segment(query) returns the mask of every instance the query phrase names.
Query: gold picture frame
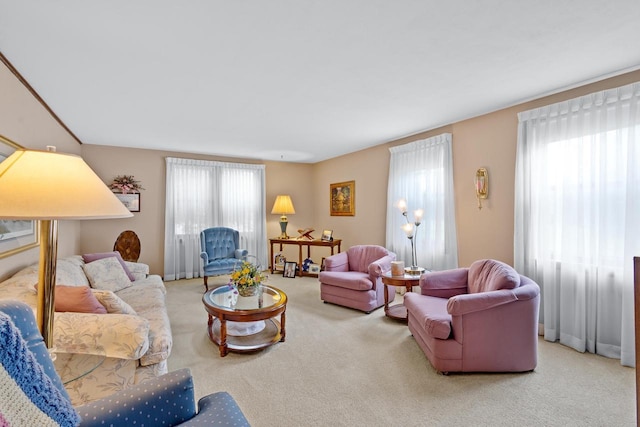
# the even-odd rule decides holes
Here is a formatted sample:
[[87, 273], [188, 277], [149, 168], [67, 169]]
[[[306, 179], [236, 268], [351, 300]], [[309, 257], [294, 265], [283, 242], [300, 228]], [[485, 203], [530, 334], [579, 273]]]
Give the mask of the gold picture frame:
[[[40, 243], [39, 237], [39, 221], [27, 220], [6, 220], [0, 219], [0, 258], [4, 258], [32, 248], [38, 247]], [[0, 162], [10, 156], [14, 151], [23, 147], [11, 140], [1, 135], [0, 136]]]
[[355, 181], [348, 181], [330, 184], [330, 216], [355, 216]]

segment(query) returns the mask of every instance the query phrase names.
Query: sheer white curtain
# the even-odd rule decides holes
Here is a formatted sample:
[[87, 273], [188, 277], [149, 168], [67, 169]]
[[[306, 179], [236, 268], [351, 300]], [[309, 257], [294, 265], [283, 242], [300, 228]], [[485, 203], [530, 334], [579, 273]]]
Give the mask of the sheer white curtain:
[[263, 266], [268, 266], [266, 231], [265, 166], [258, 165], [175, 158], [167, 157], [166, 162], [165, 249], [164, 280], [198, 277], [202, 275], [201, 267], [199, 233], [206, 228], [216, 226], [230, 227], [239, 231], [241, 247], [247, 249], [250, 254], [256, 256]]
[[623, 365], [634, 366], [633, 303], [633, 256], [640, 254], [640, 95], [640, 82], [616, 89], [597, 93], [518, 114], [519, 121], [516, 174], [515, 266], [519, 272], [533, 279], [542, 287], [541, 321], [544, 325], [545, 339], [560, 342], [579, 351], [586, 351], [620, 359]]
[[458, 267], [457, 244], [455, 217], [453, 177], [452, 141], [451, 134], [447, 133], [426, 139], [391, 148], [387, 202], [386, 247], [396, 253], [399, 260], [403, 260], [407, 266], [411, 264], [411, 245], [401, 226], [407, 222], [396, 204], [401, 199], [407, 200], [409, 219], [413, 223], [413, 210], [424, 209], [424, 217], [414, 238], [416, 247], [417, 265], [432, 270], [442, 270]]

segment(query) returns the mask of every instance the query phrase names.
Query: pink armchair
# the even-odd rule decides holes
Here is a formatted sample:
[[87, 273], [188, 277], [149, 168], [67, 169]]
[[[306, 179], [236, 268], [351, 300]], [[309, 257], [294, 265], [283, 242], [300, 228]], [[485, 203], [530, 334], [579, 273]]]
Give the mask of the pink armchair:
[[408, 293], [403, 297], [408, 316], [408, 326], [416, 341], [436, 370], [444, 373], [453, 372], [521, 372], [533, 370], [537, 364], [538, 317], [540, 288], [530, 279], [517, 273], [512, 267], [495, 260], [481, 260], [473, 263], [470, 267], [424, 274], [420, 279], [421, 293]]
[[[382, 246], [372, 245], [358, 245], [350, 248], [344, 252], [325, 258], [325, 270], [320, 272], [319, 277], [321, 292], [321, 299], [326, 303], [332, 303], [360, 310], [368, 313], [384, 305], [384, 293], [385, 287], [381, 281], [381, 274], [391, 269], [391, 263], [397, 256]], [[389, 301], [393, 301], [395, 294], [394, 287], [388, 287]]]

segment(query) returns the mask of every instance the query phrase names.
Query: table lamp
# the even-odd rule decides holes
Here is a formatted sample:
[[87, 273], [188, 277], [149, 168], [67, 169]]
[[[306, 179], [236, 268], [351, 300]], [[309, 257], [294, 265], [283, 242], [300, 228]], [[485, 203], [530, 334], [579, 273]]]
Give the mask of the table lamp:
[[53, 341], [54, 294], [57, 254], [57, 220], [73, 220], [119, 218], [131, 217], [133, 215], [79, 156], [55, 152], [55, 147], [48, 146], [46, 151], [29, 150], [19, 149], [0, 164], [0, 218], [14, 220], [40, 220], [40, 240], [39, 277], [37, 291], [37, 322], [47, 348], [52, 349]]
[[286, 239], [290, 237], [286, 234], [286, 230], [288, 223], [287, 214], [295, 214], [294, 205], [293, 207], [292, 201], [289, 195], [278, 195], [275, 201], [271, 214], [279, 214], [281, 215], [279, 223], [281, 228], [281, 232], [280, 239]]

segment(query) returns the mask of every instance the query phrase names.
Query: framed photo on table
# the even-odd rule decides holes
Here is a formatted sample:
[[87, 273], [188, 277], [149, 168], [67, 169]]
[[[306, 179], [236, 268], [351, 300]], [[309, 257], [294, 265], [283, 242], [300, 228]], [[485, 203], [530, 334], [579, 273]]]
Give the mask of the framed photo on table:
[[349, 181], [332, 184], [330, 184], [330, 216], [355, 216], [355, 181]]
[[291, 278], [295, 278], [296, 274], [297, 264], [296, 262], [285, 262], [283, 274], [284, 277]]
[[116, 197], [120, 200], [129, 211], [134, 212], [140, 212], [140, 193], [125, 193], [127, 194], [119, 193], [115, 193]]
[[331, 241], [333, 240], [332, 235], [333, 231], [331, 230], [323, 230], [323, 232], [321, 238], [322, 241]]

